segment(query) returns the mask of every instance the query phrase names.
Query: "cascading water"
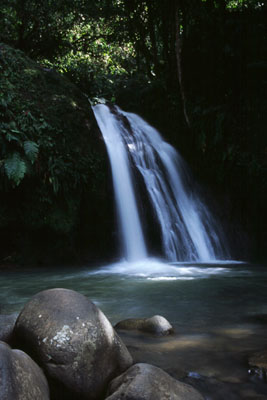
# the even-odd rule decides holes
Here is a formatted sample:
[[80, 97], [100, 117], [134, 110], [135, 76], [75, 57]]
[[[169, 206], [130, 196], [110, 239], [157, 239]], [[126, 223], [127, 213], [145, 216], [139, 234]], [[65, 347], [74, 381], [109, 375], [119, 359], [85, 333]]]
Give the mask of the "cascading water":
[[125, 258], [130, 261], [146, 258], [147, 253], [132, 182], [130, 164], [134, 164], [142, 176], [157, 219], [160, 226], [164, 256], [167, 260], [173, 262], [178, 261], [209, 262], [226, 257], [215, 222], [207, 209], [196, 194], [185, 164], [180, 156], [173, 147], [164, 141], [158, 132], [138, 116], [131, 113], [127, 113], [116, 107], [111, 108], [102, 104], [93, 108], [98, 123], [107, 147], [111, 165], [116, 199], [120, 223]]
[[107, 149], [111, 165], [114, 189], [120, 225], [121, 241], [123, 245], [123, 249], [124, 257], [129, 261], [134, 261], [146, 258], [147, 254], [146, 248], [138, 211], [133, 187], [127, 152], [120, 131], [118, 122], [116, 118], [110, 111], [108, 107], [104, 105], [98, 105], [93, 108], [99, 126], [106, 144]]

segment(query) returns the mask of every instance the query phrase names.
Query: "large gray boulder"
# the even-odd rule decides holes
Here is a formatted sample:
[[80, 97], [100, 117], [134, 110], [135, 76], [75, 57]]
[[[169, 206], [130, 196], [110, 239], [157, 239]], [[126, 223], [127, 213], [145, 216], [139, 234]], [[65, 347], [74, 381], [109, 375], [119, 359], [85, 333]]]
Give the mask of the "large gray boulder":
[[105, 315], [86, 297], [74, 291], [65, 289], [52, 289], [38, 293], [28, 302], [18, 317], [14, 330], [15, 338], [21, 347], [31, 354], [44, 369], [47, 375], [52, 381], [53, 391], [61, 394], [62, 398], [99, 399], [104, 394], [109, 381], [123, 372], [132, 364], [132, 358], [127, 349], [112, 327]]
[[13, 331], [18, 314], [16, 313], [8, 315], [0, 315], [0, 340], [6, 342], [6, 343], [10, 343], [12, 339]]
[[18, 350], [12, 350], [5, 342], [0, 342], [0, 400], [49, 400], [49, 390], [47, 381], [41, 369], [29, 356], [22, 351]]
[[138, 318], [140, 319], [134, 318], [126, 319], [119, 322], [115, 325], [115, 329], [122, 330], [137, 330], [161, 336], [166, 335], [173, 333], [173, 328], [164, 316], [156, 315], [149, 318]]
[[204, 400], [203, 396], [195, 389], [189, 385], [176, 380], [159, 368], [146, 363], [140, 363], [134, 365], [120, 376], [116, 378], [110, 383], [106, 399], [109, 400], [176, 400]]

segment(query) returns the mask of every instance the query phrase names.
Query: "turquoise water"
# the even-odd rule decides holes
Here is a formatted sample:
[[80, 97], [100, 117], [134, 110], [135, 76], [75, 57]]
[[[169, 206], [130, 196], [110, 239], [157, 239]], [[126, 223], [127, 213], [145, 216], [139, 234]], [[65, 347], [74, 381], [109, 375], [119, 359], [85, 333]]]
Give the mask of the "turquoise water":
[[176, 328], [189, 331], [217, 326], [238, 323], [242, 323], [253, 315], [267, 313], [267, 267], [244, 264], [232, 264], [228, 263], [214, 264], [161, 264], [153, 259], [144, 263], [132, 264], [123, 263], [93, 268], [87, 266], [68, 268], [48, 268], [28, 269], [20, 271], [1, 271], [0, 294], [1, 313], [9, 313], [20, 310], [23, 306], [35, 293], [48, 288], [61, 287], [76, 290], [87, 296], [98, 305], [113, 323], [123, 318], [148, 316], [154, 314], [161, 314], [168, 318]]
[[[177, 377], [193, 372], [207, 378], [217, 379], [228, 385], [255, 385], [248, 374], [248, 358], [253, 352], [267, 348], [267, 271], [266, 266], [241, 263], [191, 264], [163, 264], [153, 259], [135, 264], [120, 263], [99, 267], [48, 268], [28, 269], [21, 271], [2, 271], [0, 283], [0, 314], [20, 311], [25, 303], [36, 293], [47, 288], [61, 287], [75, 290], [85, 295], [97, 304], [113, 324], [125, 318], [148, 317], [157, 314], [165, 316], [175, 328], [175, 334], [167, 338], [151, 338], [139, 333], [122, 333], [123, 338], [132, 351], [135, 361], [147, 361], [164, 368]], [[265, 393], [258, 382], [255, 386]]]

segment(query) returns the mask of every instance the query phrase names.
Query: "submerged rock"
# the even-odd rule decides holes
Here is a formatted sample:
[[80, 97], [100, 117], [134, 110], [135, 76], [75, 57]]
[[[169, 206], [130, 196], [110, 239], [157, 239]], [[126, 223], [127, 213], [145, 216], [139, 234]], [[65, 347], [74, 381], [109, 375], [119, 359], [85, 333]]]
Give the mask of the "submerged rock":
[[267, 350], [263, 350], [265, 351], [258, 352], [254, 354], [249, 358], [248, 362], [250, 367], [249, 371], [248, 371], [250, 375], [253, 375], [260, 379], [264, 381], [267, 381]]
[[86, 297], [74, 291], [65, 289], [52, 289], [38, 293], [28, 302], [18, 317], [15, 328], [15, 337], [21, 347], [34, 356], [37, 361], [44, 369], [49, 378], [53, 379], [53, 391], [66, 400], [75, 394], [75, 398], [98, 399], [103, 395], [110, 380], [122, 373], [132, 364], [132, 359], [127, 349], [114, 330], [105, 315]]
[[105, 399], [112, 400], [119, 400], [123, 399], [128, 400], [161, 400], [165, 399], [180, 400], [205, 400], [200, 393], [190, 385], [178, 381], [159, 368], [148, 364], [141, 363], [134, 365], [123, 374], [113, 380], [110, 384], [108, 391], [108, 397]]
[[12, 350], [5, 342], [0, 342], [0, 400], [49, 400], [49, 390], [47, 381], [41, 369], [29, 356], [22, 351], [18, 350]]
[[115, 325], [115, 329], [124, 330], [137, 330], [150, 333], [161, 336], [166, 335], [173, 333], [173, 328], [164, 316], [156, 315], [149, 318], [143, 318], [137, 319], [133, 318], [124, 320], [119, 322]]
[[18, 314], [16, 313], [8, 315], [0, 315], [0, 340], [7, 343], [10, 343], [12, 339], [13, 331]]

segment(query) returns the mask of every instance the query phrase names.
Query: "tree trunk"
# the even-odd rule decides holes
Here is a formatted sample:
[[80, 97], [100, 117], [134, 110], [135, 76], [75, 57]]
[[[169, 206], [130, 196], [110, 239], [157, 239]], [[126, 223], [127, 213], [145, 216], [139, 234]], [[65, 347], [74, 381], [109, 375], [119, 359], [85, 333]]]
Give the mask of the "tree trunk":
[[191, 123], [188, 115], [187, 108], [187, 101], [185, 91], [183, 75], [182, 62], [182, 42], [180, 32], [181, 19], [180, 16], [180, 2], [176, 0], [175, 5], [175, 49], [177, 65], [178, 80], [179, 82], [182, 104], [185, 120], [189, 128], [191, 128]]
[[17, 47], [21, 50], [25, 51], [26, 49], [26, 45], [24, 36], [25, 34], [27, 22], [26, 14], [25, 9], [25, 5], [26, 1], [24, 0], [19, 1], [21, 2], [16, 3], [16, 10], [17, 18], [20, 22], [20, 24], [18, 30]]
[[156, 76], [159, 72], [159, 70], [158, 53], [156, 39], [155, 28], [154, 13], [153, 6], [151, 1], [147, 1], [148, 15], [148, 25], [149, 35], [151, 43], [151, 47], [153, 58]]

